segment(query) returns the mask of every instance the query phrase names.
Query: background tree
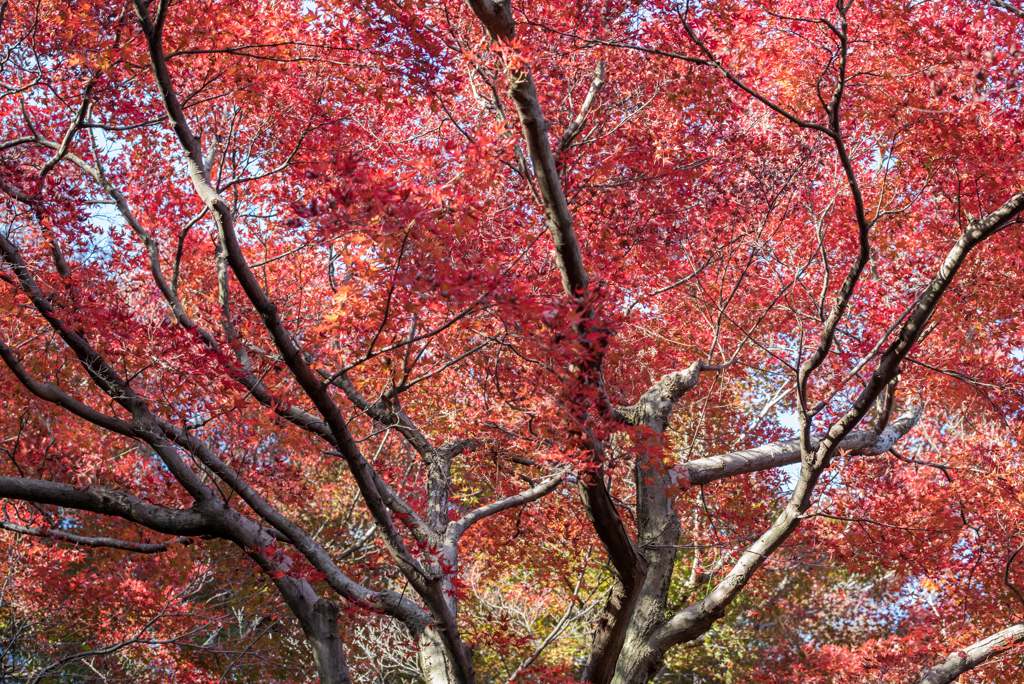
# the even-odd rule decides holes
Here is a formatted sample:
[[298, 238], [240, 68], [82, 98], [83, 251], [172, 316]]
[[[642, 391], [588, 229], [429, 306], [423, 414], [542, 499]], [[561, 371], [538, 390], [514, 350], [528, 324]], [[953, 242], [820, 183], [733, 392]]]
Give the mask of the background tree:
[[2, 307], [3, 539], [8, 581], [0, 632], [5, 677], [15, 680], [303, 681], [315, 668], [321, 682], [422, 679], [428, 682], [868, 681], [947, 682], [980, 665], [992, 682], [1018, 679], [1024, 603], [1020, 588], [1021, 390], [1021, 51], [1024, 11], [1009, 2], [540, 3], [521, 7], [491, 0], [274, 2], [41, 2], [1, 4]]

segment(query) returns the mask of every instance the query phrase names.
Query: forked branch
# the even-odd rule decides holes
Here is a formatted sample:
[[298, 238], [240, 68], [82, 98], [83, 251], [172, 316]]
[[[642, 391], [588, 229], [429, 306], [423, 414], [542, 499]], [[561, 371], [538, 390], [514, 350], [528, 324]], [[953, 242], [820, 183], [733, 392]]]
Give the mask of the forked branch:
[[612, 411], [613, 418], [625, 424], [636, 426], [647, 426], [659, 434], [665, 432], [673, 409], [682, 396], [697, 386], [700, 373], [704, 371], [722, 371], [730, 364], [710, 365], [698, 360], [685, 370], [672, 372], [665, 375], [653, 386], [642, 395], [634, 405], [625, 407], [617, 407]]
[[985, 240], [1014, 221], [1024, 208], [1024, 193], [1018, 193], [1000, 207], [983, 218], [973, 221], [945, 258], [898, 335], [882, 356], [877, 368], [851, 407], [821, 438], [816, 450], [803, 449], [801, 473], [787, 506], [767, 531], [745, 552], [723, 580], [701, 601], [678, 612], [651, 637], [651, 643], [654, 653], [662, 653], [670, 646], [691, 640], [704, 633], [716, 622], [761, 566], [782, 544], [799, 525], [803, 515], [811, 506], [814, 487], [842, 443], [866, 414], [891, 381], [898, 375], [900, 364], [920, 337], [925, 325], [971, 251]]
[[323, 418], [333, 438], [327, 442], [341, 454], [359, 488], [362, 498], [374, 521], [380, 538], [393, 561], [428, 607], [458, 680], [467, 684], [475, 681], [471, 656], [462, 643], [455, 616], [444, 595], [441, 576], [424, 568], [409, 550], [378, 487], [370, 466], [349, 431], [347, 421], [325, 385], [311, 366], [284, 322], [277, 305], [270, 299], [249, 266], [235, 230], [235, 214], [213, 186], [197, 139], [191, 131], [168, 70], [162, 42], [162, 21], [166, 15], [168, 2], [162, 0], [156, 18], [151, 18], [149, 7], [141, 0], [132, 0], [147, 45], [149, 58], [160, 99], [166, 110], [175, 135], [186, 156], [188, 172], [197, 195], [210, 210], [218, 230], [218, 238], [225, 258], [247, 299], [258, 314], [293, 378]]

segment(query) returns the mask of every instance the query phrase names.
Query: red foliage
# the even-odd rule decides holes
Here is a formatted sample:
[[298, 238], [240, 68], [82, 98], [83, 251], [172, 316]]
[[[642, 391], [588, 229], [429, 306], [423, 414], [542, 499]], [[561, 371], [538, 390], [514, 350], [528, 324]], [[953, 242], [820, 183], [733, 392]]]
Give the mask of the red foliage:
[[[787, 511], [797, 517], [698, 647], [657, 652], [670, 670], [746, 681], [811, 682], [911, 681], [954, 651], [1021, 621], [1024, 608], [1024, 463], [1022, 459], [1024, 234], [1021, 230], [1024, 11], [1009, 1], [717, 3], [620, 2], [515, 3], [509, 25], [480, 13], [491, 1], [0, 1], [0, 253], [0, 434], [1, 553], [9, 576], [0, 631], [17, 678], [55, 672], [137, 681], [301, 681], [313, 670], [298, 632], [310, 635], [314, 596], [338, 602], [353, 676], [416, 677], [418, 651], [443, 642], [455, 681], [603, 681], [584, 668], [607, 589], [622, 580], [611, 532], [653, 559], [649, 512], [664, 498], [682, 530], [657, 628], [703, 598]], [[685, 463], [790, 438], [795, 415], [811, 435], [876, 428], [917, 406], [922, 418], [891, 450], [855, 450], [805, 445], [803, 474], [813, 490], [799, 506], [797, 465], [698, 481]], [[622, 414], [664, 376], [700, 361], [718, 366], [686, 389], [665, 430]], [[1005, 203], [1013, 209], [950, 270], [942, 260]], [[986, 657], [985, 681], [1018, 681], [1016, 657]], [[585, 498], [607, 484], [611, 527]], [[931, 293], [942, 300], [910, 331]]]

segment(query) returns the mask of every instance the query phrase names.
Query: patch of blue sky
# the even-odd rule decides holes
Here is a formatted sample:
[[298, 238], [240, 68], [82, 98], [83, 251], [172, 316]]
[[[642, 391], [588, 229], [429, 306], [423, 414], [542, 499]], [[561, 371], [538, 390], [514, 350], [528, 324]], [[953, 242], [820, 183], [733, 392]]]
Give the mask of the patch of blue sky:
[[[799, 435], [800, 425], [799, 416], [795, 410], [790, 410], [776, 414], [776, 420], [779, 426], [792, 433], [790, 437], [794, 438]], [[788, 486], [791, 490], [796, 482], [800, 472], [801, 466], [800, 462], [781, 467], [780, 471], [787, 477], [788, 482]]]

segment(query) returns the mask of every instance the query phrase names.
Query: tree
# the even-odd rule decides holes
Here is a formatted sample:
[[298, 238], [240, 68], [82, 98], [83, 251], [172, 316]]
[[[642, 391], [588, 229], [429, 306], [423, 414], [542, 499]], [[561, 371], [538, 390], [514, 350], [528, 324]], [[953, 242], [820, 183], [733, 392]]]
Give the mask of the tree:
[[2, 622], [5, 678], [37, 682], [61, 672], [77, 681], [301, 681], [314, 666], [321, 681], [513, 682], [852, 681], [948, 682], [983, 664], [988, 681], [1014, 681], [1024, 629], [1020, 583], [1022, 344], [1020, 92], [1024, 11], [1007, 0], [934, 2], [598, 3], [513, 5], [489, 0], [221, 2], [186, 0], [2, 3], [2, 204], [3, 520], [11, 605]]

